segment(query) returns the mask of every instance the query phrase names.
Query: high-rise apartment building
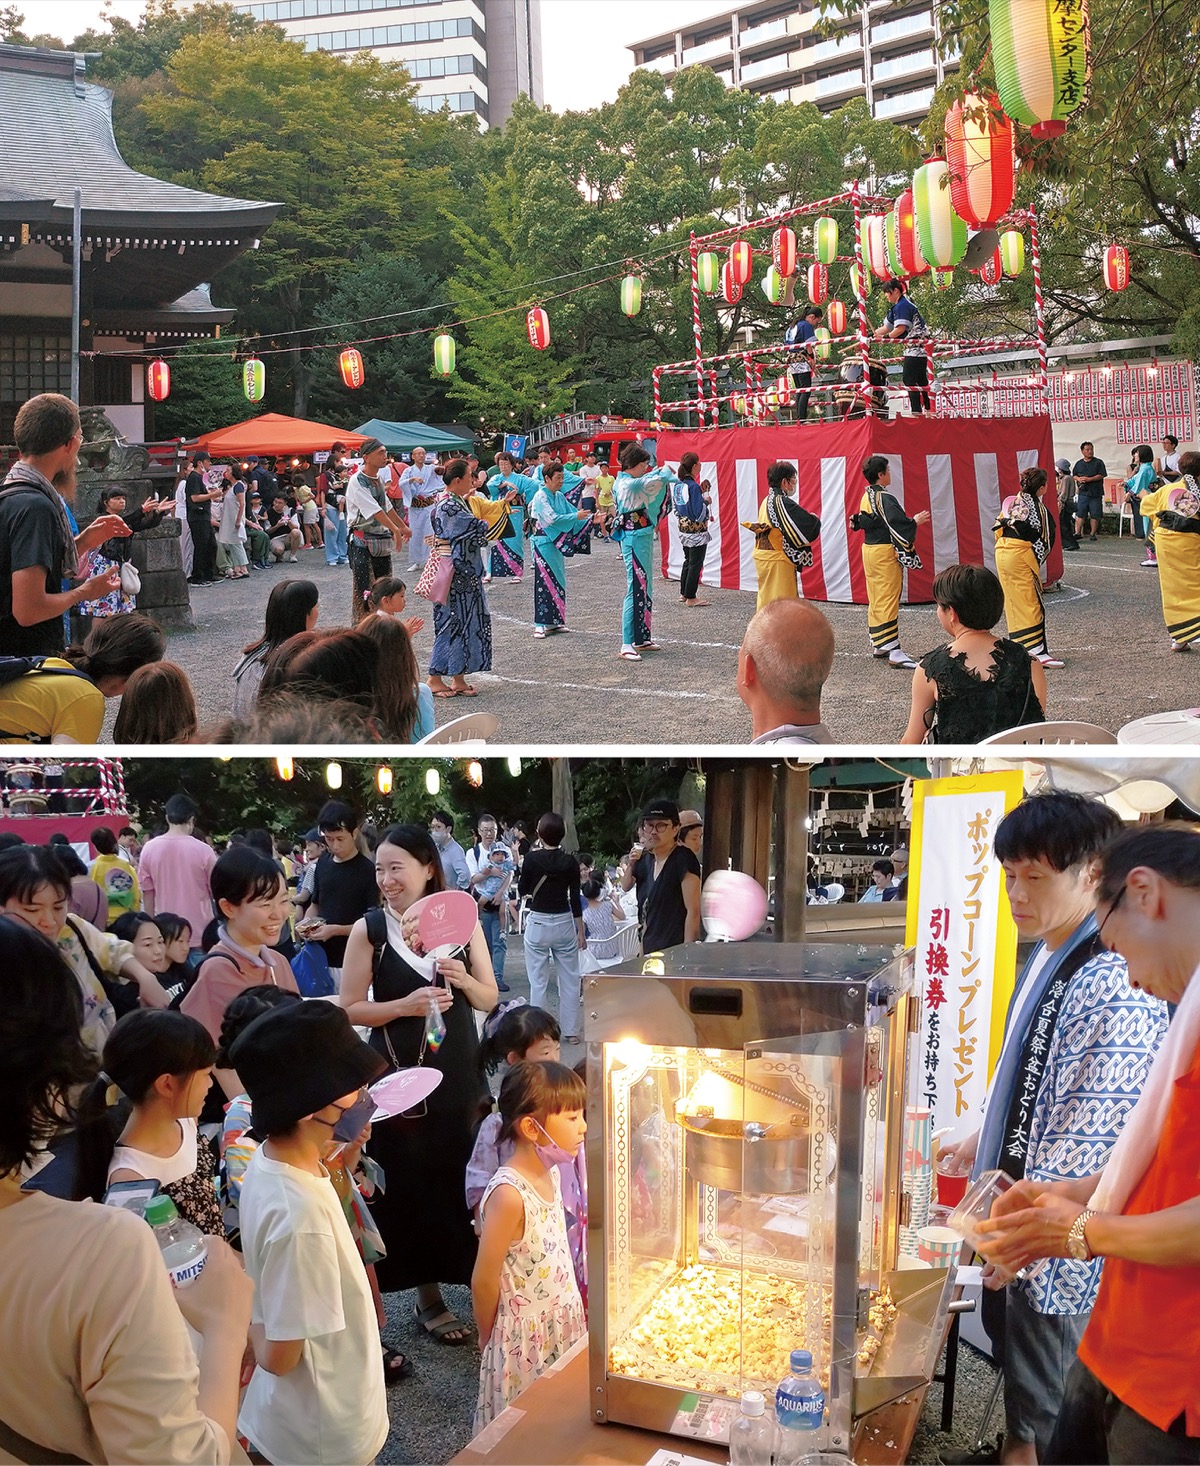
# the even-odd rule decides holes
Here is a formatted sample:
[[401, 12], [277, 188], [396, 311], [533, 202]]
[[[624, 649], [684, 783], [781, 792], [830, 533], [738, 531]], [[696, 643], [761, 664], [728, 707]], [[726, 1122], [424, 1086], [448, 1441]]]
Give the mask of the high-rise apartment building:
[[668, 76], [689, 65], [706, 64], [729, 85], [781, 100], [815, 103], [822, 111], [832, 111], [854, 97], [865, 97], [875, 117], [909, 125], [924, 117], [936, 86], [958, 65], [956, 58], [946, 59], [937, 54], [937, 1], [867, 0], [856, 14], [839, 21], [836, 34], [824, 37], [816, 31], [822, 16], [813, 0], [760, 0], [631, 45], [636, 66], [656, 70]]
[[235, 8], [281, 26], [291, 38], [305, 43], [308, 49], [348, 55], [367, 49], [385, 60], [403, 62], [417, 86], [416, 106], [434, 112], [448, 105], [453, 113], [474, 115], [482, 126], [497, 126], [505, 122], [519, 93], [543, 104], [540, 0], [235, 0]]

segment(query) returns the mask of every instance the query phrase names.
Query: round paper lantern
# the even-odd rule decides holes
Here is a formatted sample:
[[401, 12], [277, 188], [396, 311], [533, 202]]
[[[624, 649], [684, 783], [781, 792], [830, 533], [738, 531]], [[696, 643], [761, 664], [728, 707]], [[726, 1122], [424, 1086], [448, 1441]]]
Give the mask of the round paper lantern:
[[815, 221], [813, 231], [814, 252], [818, 261], [827, 265], [836, 262], [839, 242], [839, 224], [833, 217], [822, 216]]
[[710, 940], [741, 941], [755, 934], [766, 920], [768, 908], [767, 896], [762, 886], [746, 873], [734, 870], [719, 870], [712, 873], [704, 883], [701, 894], [701, 912]]
[[814, 262], [807, 267], [807, 291], [809, 299], [813, 304], [821, 304], [826, 300], [828, 293], [828, 270], [824, 264]]
[[884, 217], [885, 254], [890, 278], [901, 278], [905, 273], [900, 255], [896, 213], [892, 210]]
[[1089, 31], [1088, 0], [988, 0], [993, 65], [1001, 103], [1007, 116], [1030, 127], [1034, 138], [1055, 137], [1065, 131], [1066, 120], [1081, 104], [1089, 74]]
[[169, 364], [164, 360], [159, 359], [146, 364], [146, 387], [149, 397], [156, 402], [165, 401], [170, 395], [171, 377]]
[[734, 394], [731, 398], [731, 407], [734, 413], [739, 416], [745, 416], [747, 413], [747, 397], [743, 394]]
[[885, 240], [884, 215], [868, 215], [862, 217], [860, 229], [860, 247], [864, 263], [875, 276], [881, 279], [891, 278], [887, 260]]
[[252, 403], [256, 403], [262, 400], [265, 392], [265, 364], [257, 358], [249, 358], [243, 365], [243, 389], [245, 397]]
[[962, 220], [976, 229], [992, 225], [1006, 214], [1013, 204], [1016, 169], [1014, 126], [1001, 110], [997, 97], [972, 93], [954, 104], [946, 114], [945, 131], [952, 208]]
[[531, 345], [538, 350], [545, 350], [550, 344], [551, 337], [549, 320], [546, 311], [540, 307], [534, 307], [527, 312], [526, 321], [528, 338]]
[[1006, 230], [1000, 234], [999, 246], [1003, 271], [1006, 276], [1014, 277], [1022, 273], [1025, 265], [1025, 242], [1022, 234], [1016, 230]]
[[935, 267], [932, 272], [935, 288], [939, 290], [945, 290], [952, 287], [954, 279], [954, 269], [950, 267]]
[[793, 385], [789, 375], [785, 373], [778, 378], [775, 389], [780, 405], [784, 407], [789, 407], [793, 405], [795, 395]]
[[1003, 269], [1000, 251], [998, 247], [978, 270], [978, 274], [984, 283], [990, 286], [998, 285], [1002, 277]]
[[830, 359], [831, 353], [831, 332], [826, 326], [819, 326], [814, 329], [817, 343], [814, 349], [814, 353], [817, 359], [822, 361]]
[[845, 305], [839, 300], [831, 301], [827, 310], [827, 318], [829, 329], [835, 337], [845, 334], [847, 322], [847, 314]]
[[752, 272], [752, 250], [748, 241], [739, 239], [732, 243], [729, 250], [729, 262], [738, 284], [743, 286], [750, 280]]
[[434, 366], [437, 373], [444, 376], [448, 376], [454, 372], [456, 359], [456, 345], [455, 338], [448, 333], [442, 332], [435, 336], [433, 344]]
[[347, 388], [354, 389], [360, 388], [365, 380], [365, 370], [362, 355], [356, 348], [345, 348], [339, 355], [339, 368], [342, 381]]
[[1130, 264], [1129, 253], [1126, 247], [1119, 245], [1109, 245], [1105, 250], [1103, 260], [1103, 276], [1106, 287], [1114, 292], [1124, 290], [1130, 282]]
[[856, 263], [850, 266], [849, 275], [850, 290], [856, 300], [863, 294], [869, 294], [869, 278], [868, 276], [867, 288], [865, 291], [860, 288], [862, 284], [859, 267]]
[[761, 284], [761, 288], [764, 295], [771, 304], [778, 304], [783, 294], [785, 286], [784, 280], [779, 270], [773, 262], [767, 269]]
[[620, 289], [620, 306], [623, 313], [628, 317], [632, 318], [640, 312], [642, 299], [642, 281], [637, 275], [629, 274], [622, 279]]
[[712, 295], [720, 288], [721, 280], [721, 263], [718, 255], [713, 252], [702, 252], [697, 255], [696, 265], [699, 290]]
[[793, 275], [796, 269], [796, 237], [794, 231], [787, 227], [781, 227], [775, 231], [772, 237], [772, 261], [780, 276], [785, 279]]
[[936, 157], [929, 159], [914, 172], [912, 189], [918, 247], [922, 256], [933, 266], [947, 267], [959, 264], [966, 250], [968, 237], [967, 224], [954, 212], [951, 200], [948, 165], [944, 159]]
[[895, 222], [896, 241], [903, 275], [908, 276], [920, 275], [928, 270], [929, 266], [919, 246], [917, 231], [913, 189], [909, 188], [902, 193], [896, 201], [893, 211]]
[[722, 267], [721, 275], [722, 289], [722, 297], [726, 303], [733, 304], [740, 300], [742, 295], [742, 284], [735, 275], [732, 261], [726, 260]]

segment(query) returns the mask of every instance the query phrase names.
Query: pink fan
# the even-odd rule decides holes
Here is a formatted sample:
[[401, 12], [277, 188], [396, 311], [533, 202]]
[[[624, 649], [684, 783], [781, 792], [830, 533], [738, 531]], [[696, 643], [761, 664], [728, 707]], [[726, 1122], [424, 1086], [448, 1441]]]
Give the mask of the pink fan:
[[470, 940], [478, 921], [478, 908], [474, 899], [469, 893], [461, 891], [447, 891], [423, 897], [412, 905], [405, 914], [408, 921], [415, 917], [418, 937], [425, 954], [438, 958], [448, 957], [465, 947]]
[[701, 894], [701, 914], [710, 940], [739, 941], [748, 938], [761, 928], [767, 916], [767, 896], [761, 885], [747, 874], [733, 870], [715, 871], [705, 882]]
[[387, 1075], [369, 1088], [369, 1092], [378, 1107], [372, 1117], [372, 1123], [395, 1116], [413, 1108], [431, 1094], [442, 1081], [442, 1072], [436, 1069], [422, 1066], [403, 1070]]

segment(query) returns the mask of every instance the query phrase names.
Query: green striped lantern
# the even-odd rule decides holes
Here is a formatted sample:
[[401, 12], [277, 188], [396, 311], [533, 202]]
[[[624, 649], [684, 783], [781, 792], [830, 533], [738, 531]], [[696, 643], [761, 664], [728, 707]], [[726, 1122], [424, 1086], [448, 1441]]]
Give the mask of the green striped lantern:
[[632, 318], [640, 312], [642, 301], [642, 281], [637, 275], [629, 274], [622, 278], [620, 289], [620, 306], [623, 313], [628, 317]]
[[921, 254], [932, 266], [951, 267], [959, 263], [965, 254], [968, 242], [968, 227], [952, 208], [947, 161], [936, 157], [929, 159], [913, 173], [913, 199], [915, 207], [917, 234]]
[[821, 216], [815, 222], [813, 228], [813, 245], [817, 261], [826, 265], [834, 263], [837, 259], [839, 240], [839, 224], [833, 217]]
[[778, 269], [773, 262], [767, 269], [761, 283], [762, 292], [768, 301], [773, 305], [778, 304], [784, 292], [785, 283]]
[[850, 289], [854, 297], [856, 302], [861, 294], [869, 295], [869, 284], [865, 291], [861, 289], [861, 273], [857, 263], [850, 265], [849, 276]]
[[883, 219], [886, 260], [889, 274], [892, 279], [901, 279], [906, 276], [900, 252], [897, 214], [893, 208]]
[[454, 372], [456, 360], [456, 345], [455, 338], [447, 332], [442, 332], [434, 337], [433, 350], [434, 364], [435, 370], [439, 375], [448, 376]]
[[1025, 267], [1025, 244], [1023, 236], [1018, 230], [1008, 230], [1001, 233], [999, 245], [1003, 271], [1006, 276], [1013, 277], [1020, 275]]
[[933, 267], [932, 274], [935, 288], [940, 291], [952, 288], [955, 274], [953, 267]]
[[697, 254], [696, 264], [699, 289], [708, 294], [716, 293], [721, 287], [721, 261], [717, 253], [708, 251]]
[[252, 403], [260, 402], [264, 398], [265, 388], [265, 365], [260, 359], [250, 358], [243, 363], [243, 391], [247, 400]]
[[993, 65], [1001, 104], [1007, 117], [1030, 126], [1034, 138], [1059, 137], [1066, 129], [1066, 120], [1082, 103], [1090, 73], [1088, 0], [989, 0], [989, 18]]
[[815, 328], [816, 344], [814, 348], [814, 353], [817, 359], [823, 361], [829, 360], [831, 355], [831, 332], [826, 326], [819, 326]]

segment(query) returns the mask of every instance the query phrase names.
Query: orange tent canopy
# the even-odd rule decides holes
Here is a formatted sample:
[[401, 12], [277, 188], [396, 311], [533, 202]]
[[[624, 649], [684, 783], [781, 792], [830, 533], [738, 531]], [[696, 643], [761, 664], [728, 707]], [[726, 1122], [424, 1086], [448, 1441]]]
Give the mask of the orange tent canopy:
[[215, 458], [242, 458], [252, 454], [278, 456], [310, 454], [317, 451], [327, 451], [334, 442], [341, 442], [349, 449], [355, 449], [366, 440], [363, 435], [319, 423], [274, 413], [266, 413], [199, 437], [194, 447], [208, 451]]

